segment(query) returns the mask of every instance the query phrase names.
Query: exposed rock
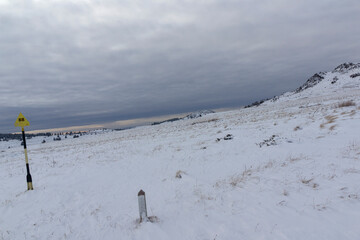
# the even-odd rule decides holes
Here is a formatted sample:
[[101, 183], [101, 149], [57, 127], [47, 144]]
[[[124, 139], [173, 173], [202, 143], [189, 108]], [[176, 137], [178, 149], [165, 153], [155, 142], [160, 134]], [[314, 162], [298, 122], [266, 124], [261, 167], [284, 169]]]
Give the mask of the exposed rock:
[[360, 73], [356, 73], [349, 76], [352, 78], [355, 78], [360, 76]]
[[335, 76], [331, 82], [331, 84], [334, 84], [339, 80], [338, 77]]
[[307, 80], [305, 84], [304, 84], [300, 87], [295, 90], [295, 93], [298, 93], [304, 90], [312, 87], [316, 85], [323, 80], [326, 73], [320, 72], [315, 74], [310, 78]]
[[360, 63], [355, 64], [353, 63], [344, 63], [340, 65], [333, 70], [332, 73], [337, 73], [335, 72], [342, 73], [346, 73], [351, 70], [355, 69], [360, 68]]
[[231, 134], [227, 134], [225, 137], [221, 138], [217, 138], [216, 141], [217, 142], [221, 141], [222, 140], [232, 140], [233, 139], [233, 135]]

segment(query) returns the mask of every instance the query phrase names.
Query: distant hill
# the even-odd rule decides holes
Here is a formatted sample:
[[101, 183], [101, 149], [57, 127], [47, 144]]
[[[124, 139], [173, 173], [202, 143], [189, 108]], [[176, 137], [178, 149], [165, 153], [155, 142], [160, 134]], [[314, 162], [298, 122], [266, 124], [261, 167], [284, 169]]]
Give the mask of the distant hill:
[[294, 91], [285, 93], [281, 95], [270, 100], [270, 101], [274, 101], [292, 99], [306, 98], [312, 96], [328, 95], [333, 93], [342, 91], [344, 89], [356, 89], [360, 88], [360, 63], [343, 63], [335, 68], [333, 71], [327, 72], [320, 72], [315, 74], [311, 77], [301, 86]]
[[360, 63], [343, 63], [335, 68], [333, 71], [327, 72], [322, 72], [316, 73], [312, 76], [302, 85], [293, 91], [285, 93], [279, 96], [276, 96], [270, 99], [266, 99], [260, 100], [246, 106], [244, 107], [247, 108], [261, 105], [267, 101], [277, 101], [280, 99], [296, 98], [300, 98], [307, 97], [311, 95], [319, 95], [334, 92], [340, 91], [345, 88], [356, 88], [360, 87]]
[[196, 111], [198, 112], [191, 113], [182, 119], [189, 119], [198, 118], [204, 116], [208, 114], [215, 113], [214, 111], [210, 110], [203, 110], [199, 111]]
[[152, 123], [151, 125], [157, 125], [168, 122], [172, 122], [185, 119], [190, 119], [199, 118], [208, 114], [215, 113], [213, 110], [202, 110], [200, 111], [194, 112], [189, 114], [182, 118], [174, 118], [162, 121]]

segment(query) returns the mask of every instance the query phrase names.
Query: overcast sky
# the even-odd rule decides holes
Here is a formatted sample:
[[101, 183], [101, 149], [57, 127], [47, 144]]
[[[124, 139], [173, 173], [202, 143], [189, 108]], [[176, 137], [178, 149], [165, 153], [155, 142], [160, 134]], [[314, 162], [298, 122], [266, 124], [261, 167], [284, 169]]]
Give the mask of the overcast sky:
[[360, 62], [360, 4], [358, 0], [192, 0], [0, 0], [0, 132], [12, 132], [18, 130], [13, 125], [19, 112], [23, 113], [31, 123], [29, 130], [101, 123], [121, 120], [187, 112], [198, 110], [240, 106], [294, 89], [302, 84], [313, 74], [320, 71], [329, 71], [344, 62]]

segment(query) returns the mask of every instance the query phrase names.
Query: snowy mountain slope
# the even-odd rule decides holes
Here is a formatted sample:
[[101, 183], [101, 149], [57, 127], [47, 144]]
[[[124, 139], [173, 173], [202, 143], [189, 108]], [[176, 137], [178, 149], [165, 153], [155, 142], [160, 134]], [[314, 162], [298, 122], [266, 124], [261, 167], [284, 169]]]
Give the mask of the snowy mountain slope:
[[341, 92], [345, 89], [351, 89], [355, 92], [359, 90], [360, 86], [360, 63], [355, 64], [353, 63], [345, 63], [340, 65], [330, 72], [323, 72], [317, 73], [307, 80], [307, 82], [292, 92], [285, 93], [279, 97], [274, 98], [272, 101], [282, 100], [285, 101], [310, 97], [320, 96], [322, 97], [334, 94], [334, 93]]
[[[97, 135], [90, 135], [77, 139], [40, 144], [42, 138], [29, 140], [28, 149], [35, 191], [26, 191], [24, 153], [18, 141], [8, 150], [8, 142], [0, 142], [0, 239], [183, 239], [325, 239], [359, 239], [360, 201], [360, 108], [359, 78], [348, 77], [358, 71], [353, 69], [345, 73], [327, 73], [321, 82], [296, 94], [292, 93], [283, 95], [275, 102], [269, 101], [258, 107], [211, 114], [199, 118]], [[157, 216], [159, 222], [138, 224], [137, 192], [141, 189], [146, 192], [148, 212], [152, 216]], [[340, 79], [335, 83], [328, 82], [336, 76]], [[224, 140], [229, 133], [233, 139]], [[182, 178], [176, 177], [178, 172]]]

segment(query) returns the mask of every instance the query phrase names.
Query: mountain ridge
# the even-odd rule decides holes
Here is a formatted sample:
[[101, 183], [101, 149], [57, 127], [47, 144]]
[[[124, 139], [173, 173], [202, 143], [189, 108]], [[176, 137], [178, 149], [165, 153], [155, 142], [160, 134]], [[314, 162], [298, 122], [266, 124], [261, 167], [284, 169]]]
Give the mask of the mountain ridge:
[[307, 80], [304, 84], [292, 91], [287, 92], [268, 100], [267, 102], [274, 102], [280, 99], [300, 98], [321, 95], [325, 95], [334, 93], [344, 89], [352, 89], [360, 88], [360, 63], [356, 63], [346, 62], [335, 67], [334, 70], [326, 72], [320, 72], [316, 73]]

